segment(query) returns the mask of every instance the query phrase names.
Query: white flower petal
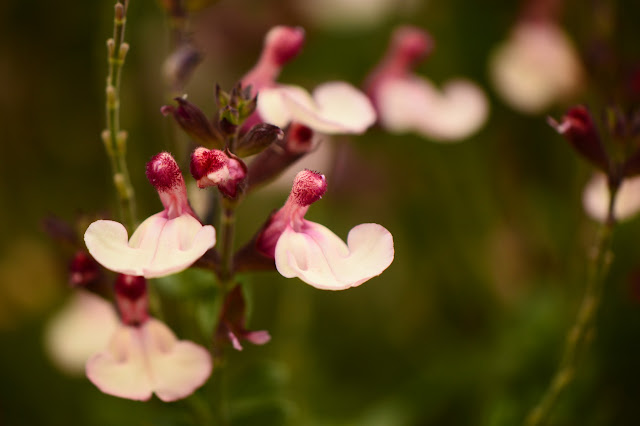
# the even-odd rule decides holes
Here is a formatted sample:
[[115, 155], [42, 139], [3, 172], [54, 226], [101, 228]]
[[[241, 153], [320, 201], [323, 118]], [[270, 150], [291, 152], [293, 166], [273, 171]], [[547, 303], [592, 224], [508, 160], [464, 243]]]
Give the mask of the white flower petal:
[[106, 351], [97, 354], [90, 358], [86, 366], [86, 372], [88, 379], [103, 392], [111, 395], [134, 400], [146, 400], [150, 399], [153, 389], [150, 378], [139, 328], [121, 325], [112, 338]]
[[145, 268], [144, 277], [149, 278], [155, 278], [179, 272], [187, 268], [197, 260], [208, 250], [214, 246], [216, 241], [215, 230], [211, 225], [204, 226], [196, 219], [190, 215], [186, 214], [168, 221], [164, 227], [157, 242], [156, 252], [151, 262]]
[[[610, 195], [607, 183], [607, 179], [605, 175], [597, 172], [587, 184], [583, 193], [583, 205], [588, 215], [593, 219], [600, 222], [604, 222], [606, 220]], [[637, 214], [640, 210], [640, 176], [623, 180], [616, 197], [616, 202], [614, 208], [614, 215], [617, 220], [625, 220], [630, 218]]]
[[111, 303], [87, 291], [81, 290], [76, 290], [64, 307], [48, 322], [45, 334], [45, 343], [47, 350], [55, 364], [64, 371], [73, 374], [84, 373], [86, 361], [93, 355], [105, 348], [119, 323], [117, 315]]
[[280, 86], [276, 88], [262, 90], [258, 98], [258, 110], [262, 118], [267, 122], [282, 127], [286, 126], [290, 121], [295, 121], [307, 126], [318, 132], [327, 134], [348, 133], [361, 134], [376, 121], [375, 111], [367, 97], [357, 89], [348, 83], [336, 81], [322, 84], [316, 88], [312, 97], [302, 88], [295, 86]]
[[305, 105], [309, 108], [313, 108], [313, 100], [308, 92], [301, 87], [290, 85], [282, 85], [275, 87], [262, 89], [258, 95], [257, 110], [262, 120], [268, 123], [284, 128], [292, 121], [292, 115], [284, 100], [285, 97], [291, 98], [296, 102]]
[[349, 233], [347, 245], [326, 227], [306, 220], [302, 232], [296, 232], [288, 226], [279, 239], [275, 251], [275, 260], [278, 271], [285, 277], [297, 277], [316, 288], [334, 290], [340, 290], [356, 286], [381, 273], [390, 265], [394, 257], [393, 239], [390, 233], [382, 226], [375, 224], [364, 224], [354, 227]]
[[173, 401], [184, 398], [192, 393], [206, 382], [212, 371], [212, 362], [208, 350], [190, 341], [178, 341], [172, 331], [163, 323], [155, 319], [149, 319], [143, 326], [143, 338], [154, 392], [162, 400], [166, 402]]
[[123, 225], [115, 221], [100, 220], [91, 224], [85, 234], [85, 242], [89, 251], [96, 261], [108, 269], [121, 273], [149, 278], [159, 277], [184, 270], [204, 254], [207, 250], [215, 245], [215, 230], [211, 225], [203, 226], [188, 213], [168, 221], [161, 212], [148, 218], [137, 229], [127, 243], [127, 232]]
[[445, 141], [454, 141], [464, 139], [479, 130], [488, 117], [489, 105], [484, 92], [475, 84], [465, 79], [454, 79], [446, 83], [440, 92], [428, 79], [415, 77], [406, 79], [390, 79], [381, 84], [378, 90], [377, 98], [382, 126], [391, 131], [398, 133], [414, 131], [434, 140]]

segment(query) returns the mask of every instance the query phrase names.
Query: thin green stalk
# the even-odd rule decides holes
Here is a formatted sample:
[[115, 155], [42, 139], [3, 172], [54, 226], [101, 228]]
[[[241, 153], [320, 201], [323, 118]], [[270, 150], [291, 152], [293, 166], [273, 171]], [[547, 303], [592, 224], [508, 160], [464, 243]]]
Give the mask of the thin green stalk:
[[235, 206], [223, 198], [221, 205], [222, 207], [220, 222], [220, 266], [219, 277], [225, 292], [228, 291], [233, 277], [233, 257], [235, 230]]
[[601, 301], [602, 289], [612, 258], [611, 246], [613, 233], [615, 225], [614, 208], [618, 185], [610, 185], [610, 198], [608, 208], [607, 219], [600, 230], [589, 265], [585, 292], [574, 323], [566, 337], [563, 356], [547, 390], [537, 405], [529, 412], [524, 424], [528, 426], [537, 426], [545, 423], [550, 414], [552, 409], [563, 390], [568, 386], [575, 376], [580, 350], [585, 350], [589, 343], [589, 338], [592, 334], [596, 314]]
[[129, 46], [124, 40], [125, 29], [128, 0], [117, 0], [115, 8], [113, 37], [107, 41], [108, 57], [108, 74], [106, 84], [106, 128], [101, 135], [109, 158], [113, 175], [113, 179], [119, 201], [120, 215], [122, 219], [128, 226], [130, 230], [134, 229], [137, 222], [136, 217], [135, 196], [125, 159], [126, 155], [127, 132], [120, 130], [120, 90], [121, 72]]

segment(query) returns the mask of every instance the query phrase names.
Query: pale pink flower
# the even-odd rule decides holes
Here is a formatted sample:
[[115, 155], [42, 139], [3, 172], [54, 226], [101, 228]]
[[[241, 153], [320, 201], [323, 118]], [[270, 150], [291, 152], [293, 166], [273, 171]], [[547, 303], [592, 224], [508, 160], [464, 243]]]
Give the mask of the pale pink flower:
[[118, 316], [111, 303], [92, 293], [78, 288], [71, 296], [60, 311], [55, 314], [48, 323], [45, 330], [45, 347], [53, 362], [62, 370], [70, 374], [79, 374], [84, 372], [86, 362], [94, 354], [105, 347], [119, 324]]
[[339, 133], [362, 133], [375, 122], [375, 111], [365, 95], [349, 83], [337, 81], [325, 83], [317, 87], [312, 96], [302, 87], [290, 85], [283, 85], [276, 82], [283, 65], [298, 54], [304, 42], [304, 31], [300, 28], [277, 26], [270, 30], [266, 36], [263, 51], [257, 63], [241, 80], [244, 87], [252, 85], [253, 95], [258, 94], [257, 115], [252, 116], [244, 126], [248, 128], [260, 120], [283, 128], [293, 121], [305, 125], [317, 132], [330, 134]]
[[[586, 185], [583, 192], [583, 206], [588, 215], [593, 219], [599, 222], [605, 222], [607, 216], [610, 198], [610, 193], [606, 175], [602, 173], [596, 173]], [[640, 212], [640, 176], [623, 179], [617, 193], [614, 208], [614, 218], [617, 220], [626, 220], [631, 218]]]
[[451, 79], [439, 90], [429, 79], [413, 74], [413, 68], [433, 50], [433, 40], [424, 30], [414, 27], [400, 27], [394, 33], [389, 47], [383, 59], [370, 75], [365, 84], [366, 90], [377, 110], [380, 124], [386, 129], [395, 133], [414, 132], [432, 140], [441, 141], [455, 141], [464, 139], [478, 131], [487, 120], [489, 109], [489, 105], [485, 95], [480, 87], [467, 79], [459, 78]]
[[136, 400], [149, 400], [154, 392], [164, 402], [173, 401], [187, 397], [206, 382], [212, 371], [212, 362], [208, 350], [192, 342], [178, 340], [172, 331], [161, 321], [148, 317], [146, 309], [147, 303], [146, 282], [143, 277], [119, 275], [115, 286], [116, 296], [123, 323], [117, 328], [105, 350], [94, 355], [87, 361], [86, 372], [88, 379], [103, 392], [118, 397]]
[[490, 76], [496, 90], [506, 103], [520, 112], [532, 114], [542, 112], [555, 102], [571, 97], [581, 88], [583, 77], [583, 72], [579, 57], [572, 43], [562, 29], [549, 20], [524, 20], [514, 27], [509, 38], [496, 47], [490, 58], [489, 66]]
[[394, 257], [393, 236], [382, 226], [372, 223], [358, 225], [350, 231], [346, 244], [325, 226], [303, 219], [311, 204], [321, 198], [326, 190], [326, 182], [323, 175], [307, 170], [298, 173], [294, 181], [291, 193], [285, 205], [274, 214], [259, 236], [257, 242], [258, 249], [266, 255], [274, 258], [277, 270], [286, 278], [297, 277], [316, 288], [331, 290], [341, 290], [357, 286], [371, 278], [381, 274], [391, 263]]
[[147, 165], [147, 176], [157, 191], [164, 206], [164, 210], [146, 219], [135, 231], [129, 240], [124, 226], [120, 223], [108, 220], [100, 220], [91, 224], [85, 233], [85, 242], [90, 253], [105, 268], [124, 274], [143, 276], [147, 278], [159, 277], [179, 272], [187, 268], [197, 260], [208, 250], [214, 246], [216, 241], [215, 230], [211, 225], [203, 226], [195, 216], [188, 202], [185, 184], [178, 165], [170, 154], [163, 152], [155, 156]]

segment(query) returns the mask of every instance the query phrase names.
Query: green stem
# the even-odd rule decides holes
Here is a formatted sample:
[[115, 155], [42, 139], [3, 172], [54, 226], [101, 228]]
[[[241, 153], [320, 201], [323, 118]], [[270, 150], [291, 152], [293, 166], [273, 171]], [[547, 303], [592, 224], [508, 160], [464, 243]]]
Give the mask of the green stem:
[[235, 230], [235, 205], [227, 200], [223, 198], [221, 203], [222, 207], [220, 222], [220, 264], [219, 277], [225, 293], [229, 290], [232, 280], [234, 274], [233, 257]]
[[593, 257], [590, 261], [585, 292], [574, 323], [566, 337], [563, 356], [547, 390], [537, 405], [529, 412], [524, 424], [528, 426], [535, 426], [544, 424], [557, 400], [562, 392], [574, 378], [580, 349], [584, 350], [588, 345], [594, 326], [594, 321], [601, 301], [602, 289], [612, 258], [611, 248], [613, 232], [615, 226], [614, 207], [619, 185], [610, 185], [610, 197], [606, 221], [602, 226], [594, 248]]
[[124, 42], [124, 38], [128, 0], [117, 0], [115, 7], [114, 28], [113, 37], [107, 41], [108, 53], [108, 73], [106, 85], [106, 128], [101, 135], [109, 158], [120, 209], [120, 216], [132, 232], [137, 222], [136, 217], [135, 196], [125, 159], [126, 154], [127, 132], [120, 130], [120, 90], [121, 72], [129, 46]]

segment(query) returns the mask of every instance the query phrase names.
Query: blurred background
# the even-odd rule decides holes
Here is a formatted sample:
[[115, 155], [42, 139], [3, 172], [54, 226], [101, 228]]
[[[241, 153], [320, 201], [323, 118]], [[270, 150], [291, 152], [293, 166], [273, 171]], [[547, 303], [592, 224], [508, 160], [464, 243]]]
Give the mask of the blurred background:
[[[216, 83], [228, 89], [256, 62], [266, 31], [276, 24], [304, 26], [308, 37], [302, 54], [283, 70], [280, 81], [312, 88], [323, 81], [341, 79], [358, 86], [383, 55], [394, 27], [406, 23], [425, 28], [435, 39], [435, 51], [416, 71], [438, 83], [462, 75], [482, 86], [490, 102], [489, 120], [478, 132], [460, 143], [442, 144], [414, 134], [393, 135], [376, 126], [361, 136], [325, 140], [338, 160], [328, 161], [329, 192], [311, 208], [306, 218], [326, 225], [343, 238], [358, 223], [377, 222], [394, 235], [396, 258], [387, 271], [356, 289], [328, 293], [272, 272], [241, 276], [250, 295], [250, 328], [270, 330], [272, 342], [230, 354], [225, 379], [234, 425], [518, 425], [543, 393], [557, 365], [564, 338], [583, 294], [587, 257], [599, 226], [583, 214], [581, 194], [592, 170], [546, 122], [547, 114], [559, 119], [569, 105], [586, 102], [595, 112], [616, 101], [628, 106], [623, 82], [640, 62], [639, 28], [640, 6], [636, 1], [567, 0], [553, 16], [572, 40], [587, 69], [579, 91], [536, 112], [523, 113], [509, 106], [497, 93], [489, 75], [490, 56], [521, 18], [525, 4], [511, 1], [417, 0], [385, 1], [222, 0], [212, 5], [195, 4], [189, 21], [194, 43], [206, 56], [183, 91], [208, 114], [214, 113], [213, 89]], [[0, 425], [178, 425], [194, 423], [194, 401], [137, 403], [102, 394], [83, 376], [65, 375], [52, 362], [43, 345], [47, 324], [70, 296], [67, 268], [72, 252], [44, 231], [43, 220], [52, 214], [84, 232], [88, 216], [117, 212], [108, 161], [99, 135], [104, 127], [105, 42], [112, 32], [113, 0], [65, 3], [39, 0], [0, 1], [0, 162]], [[581, 355], [578, 374], [553, 411], [554, 425], [637, 425], [640, 388], [640, 286], [639, 219], [630, 219], [616, 228], [613, 262], [591, 346]], [[121, 124], [130, 134], [128, 160], [142, 218], [160, 210], [161, 205], [144, 174], [144, 165], [153, 154], [172, 147], [173, 123], [159, 112], [172, 99], [163, 80], [162, 65], [170, 50], [167, 16], [160, 1], [134, 0], [130, 3], [126, 37], [131, 47], [123, 73]], [[238, 245], [250, 238], [272, 209], [282, 206], [290, 188], [276, 185], [249, 196], [239, 210]], [[181, 309], [190, 310], [188, 290], [161, 294]], [[189, 329], [167, 314], [166, 320], [178, 336], [195, 339]], [[196, 393], [203, 404], [215, 390], [211, 382]], [[186, 282], [194, 279], [190, 270], [174, 279]]]

